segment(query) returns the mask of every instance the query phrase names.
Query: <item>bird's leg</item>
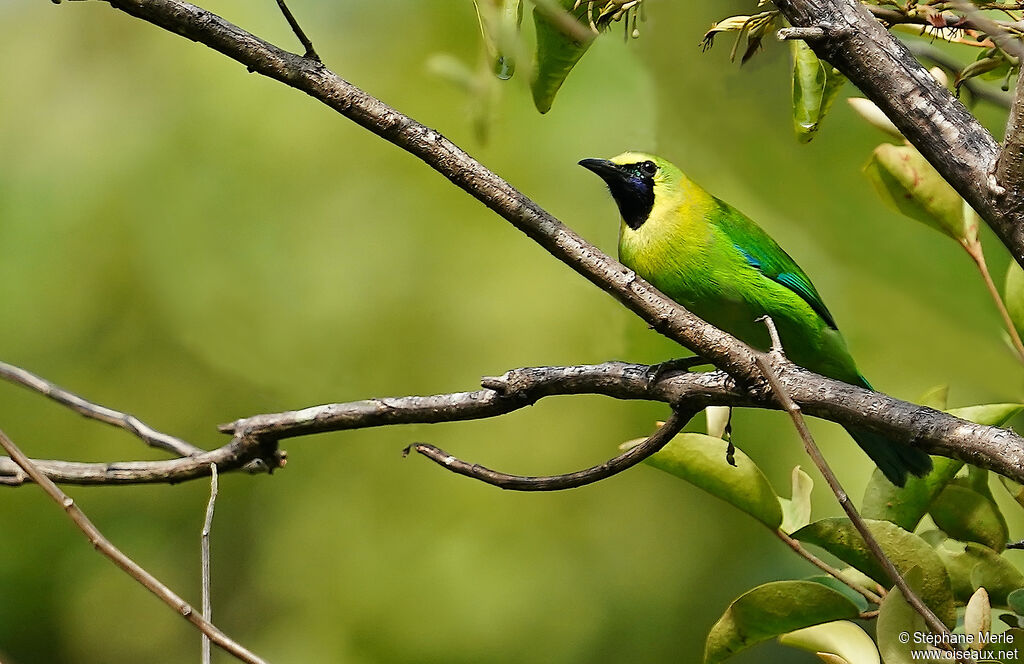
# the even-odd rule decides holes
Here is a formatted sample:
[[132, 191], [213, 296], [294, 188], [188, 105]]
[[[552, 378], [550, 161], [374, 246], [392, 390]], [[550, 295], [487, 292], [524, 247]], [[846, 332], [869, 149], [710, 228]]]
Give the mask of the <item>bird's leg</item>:
[[709, 361], [699, 356], [689, 356], [691, 357], [678, 358], [670, 360], [657, 364], [649, 366], [647, 370], [648, 378], [648, 386], [653, 385], [670, 374], [679, 373], [684, 373], [695, 367], [705, 365], [712, 365]]

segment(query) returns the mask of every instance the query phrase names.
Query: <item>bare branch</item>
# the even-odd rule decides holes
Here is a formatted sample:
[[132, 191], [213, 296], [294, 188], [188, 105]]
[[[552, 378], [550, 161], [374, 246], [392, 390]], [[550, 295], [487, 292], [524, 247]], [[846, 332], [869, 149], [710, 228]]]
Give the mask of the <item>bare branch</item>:
[[221, 631], [165, 585], [107, 540], [70, 497], [54, 484], [4, 433], [0, 430], [0, 445], [17, 465], [59, 505], [95, 548], [108, 558], [118, 567], [194, 625], [214, 643], [241, 661], [253, 664], [265, 664], [263, 660], [233, 640]]
[[[222, 426], [222, 430], [246, 437], [270, 436], [276, 440], [314, 433], [400, 424], [448, 422], [493, 417], [525, 407], [548, 395], [597, 394], [615, 398], [660, 401], [678, 408], [702, 408], [713, 405], [779, 408], [770, 390], [744, 391], [725, 372], [681, 373], [656, 376], [657, 370], [647, 365], [610, 362], [597, 365], [522, 368], [509, 371], [503, 376], [483, 379], [487, 389], [449, 394], [387, 398], [317, 406], [295, 411], [257, 415]], [[771, 358], [773, 369], [791, 395], [809, 415], [880, 432], [893, 441], [918, 447], [929, 453], [960, 459], [1013, 478], [1024, 478], [1024, 439], [1012, 431], [975, 424], [927, 407], [919, 406], [842, 382], [817, 376], [781, 358]]]
[[156, 431], [134, 416], [93, 403], [63, 388], [24, 369], [4, 362], [0, 362], [0, 377], [40, 393], [86, 417], [120, 428], [138, 437], [149, 445], [183, 457], [192, 455], [203, 454], [204, 450], [176, 437]]
[[[209, 476], [211, 464], [216, 464], [222, 472], [241, 469], [257, 472], [270, 472], [285, 465], [285, 453], [276, 449], [272, 441], [238, 436], [225, 446], [196, 456], [157, 461], [132, 461], [97, 463], [88, 463], [57, 460], [32, 460], [33, 464], [48, 478], [57, 483], [84, 485], [112, 485], [162, 483], [174, 483]], [[32, 479], [11, 458], [0, 457], [0, 485], [19, 486]]]
[[[818, 468], [843, 509], [871, 552], [909, 604], [923, 617], [927, 625], [937, 634], [949, 636], [949, 630], [909, 586], [899, 571], [884, 552], [825, 459], [808, 428], [801, 411], [777, 376], [766, 354], [757, 356], [758, 364], [769, 382], [773, 393], [781, 406], [789, 414], [809, 456]], [[773, 355], [784, 356], [777, 330], [771, 318], [765, 315], [764, 321], [769, 330]]]
[[[203, 615], [207, 621], [212, 621], [212, 608], [210, 570], [210, 537], [216, 501], [218, 494], [218, 475], [216, 463], [210, 465], [210, 497], [206, 509], [203, 527], [201, 533], [201, 598]], [[210, 637], [203, 632], [201, 647], [201, 664], [210, 664], [211, 658]]]
[[451, 471], [507, 490], [526, 491], [552, 491], [576, 488], [601, 480], [624, 471], [656, 453], [668, 443], [699, 410], [691, 409], [687, 411], [674, 411], [665, 424], [643, 442], [631, 448], [622, 454], [596, 466], [571, 473], [552, 476], [527, 476], [513, 475], [492, 470], [479, 465], [465, 462], [432, 445], [415, 442], [404, 450], [405, 456], [411, 450], [423, 455]]
[[321, 60], [318, 54], [317, 54], [311, 41], [306, 35], [290, 10], [287, 6], [284, 0], [277, 0], [277, 3], [283, 15], [297, 38], [305, 49], [305, 53], [304, 57], [320, 62]]

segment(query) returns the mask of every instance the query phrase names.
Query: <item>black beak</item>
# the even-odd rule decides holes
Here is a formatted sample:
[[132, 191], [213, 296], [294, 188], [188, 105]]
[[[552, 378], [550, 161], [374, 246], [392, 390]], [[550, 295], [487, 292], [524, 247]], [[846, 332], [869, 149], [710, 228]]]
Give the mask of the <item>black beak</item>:
[[614, 181], [620, 181], [627, 177], [618, 165], [608, 160], [589, 158], [578, 161], [578, 164], [595, 173], [610, 184]]

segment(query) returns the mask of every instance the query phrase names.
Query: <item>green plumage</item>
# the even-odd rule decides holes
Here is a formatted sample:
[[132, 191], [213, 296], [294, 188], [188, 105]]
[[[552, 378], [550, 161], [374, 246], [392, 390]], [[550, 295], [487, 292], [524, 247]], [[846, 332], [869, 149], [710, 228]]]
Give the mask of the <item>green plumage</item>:
[[[611, 160], [586, 160], [582, 163], [606, 180], [623, 216], [619, 245], [620, 261], [701, 318], [759, 349], [769, 348], [767, 328], [757, 319], [767, 314], [773, 318], [788, 357], [797, 364], [822, 375], [871, 389], [857, 367], [833, 318], [809, 278], [780, 246], [748, 217], [702, 190], [669, 162], [643, 153], [626, 153]], [[891, 442], [867, 430], [847, 430], [894, 484], [904, 485], [908, 472], [921, 476], [931, 469], [931, 459], [920, 450]]]

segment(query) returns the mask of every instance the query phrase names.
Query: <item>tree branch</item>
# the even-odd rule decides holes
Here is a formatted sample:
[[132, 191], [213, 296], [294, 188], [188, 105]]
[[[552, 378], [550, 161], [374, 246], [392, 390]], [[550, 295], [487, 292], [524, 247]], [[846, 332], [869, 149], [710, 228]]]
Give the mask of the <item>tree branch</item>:
[[909, 586], [899, 571], [883, 550], [824, 457], [816, 443], [803, 417], [801, 408], [792, 398], [776, 374], [771, 362], [771, 357], [784, 357], [783, 349], [775, 324], [768, 315], [762, 318], [768, 328], [771, 339], [771, 352], [757, 356], [758, 364], [769, 382], [775, 399], [789, 415], [803, 443], [808, 455], [822, 474], [837, 500], [873, 556], [879, 563], [895, 586], [900, 590], [906, 600], [923, 618], [930, 629], [937, 634], [949, 637], [950, 631], [934, 613]]
[[411, 449], [451, 471], [506, 490], [527, 491], [555, 491], [581, 487], [625, 471], [653, 455], [663, 448], [700, 409], [691, 409], [684, 411], [674, 411], [668, 421], [642, 443], [630, 448], [622, 454], [596, 466], [571, 473], [553, 476], [520, 476], [495, 471], [476, 464], [467, 463], [434, 446], [423, 443], [415, 443], [406, 448], [402, 454], [407, 455]]
[[1018, 210], [1018, 214], [1024, 215], [1024, 77], [1019, 74], [1010, 108], [1003, 145], [997, 168], [997, 178], [1006, 189], [1007, 202]]
[[164, 584], [111, 543], [95, 526], [69, 496], [60, 489], [0, 430], [0, 445], [21, 469], [55, 501], [88, 539], [93, 546], [117, 566], [195, 626], [214, 643], [241, 661], [251, 664], [266, 664], [263, 660], [230, 638]]
[[[195, 456], [159, 461], [131, 461], [90, 463], [59, 460], [31, 460], [41, 472], [54, 482], [66, 484], [89, 485], [111, 485], [161, 483], [174, 483], [209, 476], [211, 464], [216, 464], [221, 472], [243, 469], [253, 472], [270, 472], [284, 466], [286, 454], [282, 451], [278, 451], [272, 441], [236, 436], [231, 442], [220, 448]], [[11, 486], [22, 485], [31, 478], [10, 458], [0, 456], [0, 485]]]
[[887, 115], [902, 133], [985, 220], [1020, 265], [1024, 265], [1024, 204], [1007, 193], [1020, 188], [1016, 182], [997, 178], [996, 169], [1000, 149], [994, 138], [950, 92], [931, 77], [900, 40], [888, 33], [865, 6], [853, 0], [775, 0], [776, 5], [794, 27], [822, 27], [827, 33], [826, 38], [808, 42], [817, 55], [835, 66]]
[[[664, 366], [611, 362], [595, 365], [521, 368], [481, 380], [485, 389], [428, 396], [407, 396], [328, 404], [298, 410], [250, 416], [219, 427], [234, 436], [229, 444], [196, 456], [160, 461], [130, 461], [111, 463], [83, 463], [55, 460], [33, 461], [52, 481], [73, 484], [101, 484], [172, 483], [208, 476], [213, 462], [221, 473], [234, 470], [269, 471], [285, 466], [286, 453], [276, 448], [280, 440], [309, 434], [403, 424], [451, 422], [500, 416], [531, 405], [544, 397], [558, 395], [595, 394], [619, 399], [657, 401], [681, 410], [718, 405], [766, 408], [778, 408], [769, 390], [749, 391], [739, 388], [734, 380], [722, 371], [695, 373], [675, 371]], [[933, 454], [956, 458], [1024, 482], [1024, 439], [1008, 430], [974, 424], [945, 413], [813, 374], [777, 357], [772, 366], [790, 393], [809, 415], [883, 432], [897, 444], [911, 444]], [[12, 460], [0, 457], [0, 484], [18, 486], [29, 478]]]
[[[254, 71], [305, 92], [377, 135], [416, 156], [518, 228], [555, 256], [639, 315], [656, 330], [706, 358], [735, 378], [742, 390], [721, 374], [702, 379], [719, 383], [714, 395], [701, 391], [699, 382], [687, 383], [693, 403], [774, 407], [751, 348], [698, 318], [626, 268], [598, 250], [439, 133], [402, 114], [354, 86], [318, 63], [278, 48], [211, 13], [181, 0], [105, 0], [113, 7], [215, 49]], [[1024, 262], [1024, 222], [1006, 213], [995, 195], [994, 172], [998, 147], [989, 133], [860, 5], [847, 0], [776, 0], [795, 27], [823, 27], [827, 37], [811, 43], [817, 53], [839, 67], [876, 102], [990, 223], [1020, 262]], [[956, 418], [806, 372], [781, 359], [773, 368], [795, 400], [810, 414], [870, 428], [934, 454], [950, 456], [1024, 480], [1024, 441], [1011, 432], [967, 423]], [[276, 446], [277, 439], [317, 431], [409, 422], [437, 422], [490, 416], [518, 408], [516, 400], [491, 390], [478, 392], [327, 405], [288, 413], [247, 418], [226, 429], [235, 432], [234, 444], [259, 457], [249, 445]], [[625, 388], [601, 384], [593, 391], [620, 396]], [[204, 458], [201, 471], [193, 467], [175, 477], [206, 473]], [[648, 391], [634, 383], [635, 395]], [[881, 84], [872, 82], [881, 69]]]
[[93, 403], [65, 389], [22, 368], [0, 361], [0, 378], [4, 379], [37, 392], [84, 416], [122, 429], [136, 436], [152, 447], [165, 450], [182, 457], [205, 453], [204, 450], [178, 438], [156, 431], [134, 416]]

